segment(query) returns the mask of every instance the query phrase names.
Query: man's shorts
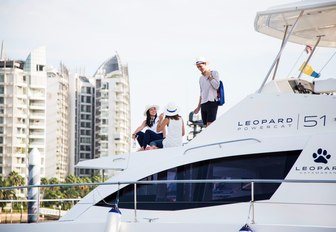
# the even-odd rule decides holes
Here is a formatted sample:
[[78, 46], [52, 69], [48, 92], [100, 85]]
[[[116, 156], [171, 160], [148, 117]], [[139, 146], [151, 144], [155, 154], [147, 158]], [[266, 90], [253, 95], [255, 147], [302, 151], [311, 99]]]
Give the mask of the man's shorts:
[[218, 103], [216, 101], [210, 102], [212, 101], [208, 101], [208, 102], [201, 104], [201, 112], [202, 120], [204, 125], [207, 125], [207, 123], [211, 123], [216, 120], [216, 118], [218, 107]]

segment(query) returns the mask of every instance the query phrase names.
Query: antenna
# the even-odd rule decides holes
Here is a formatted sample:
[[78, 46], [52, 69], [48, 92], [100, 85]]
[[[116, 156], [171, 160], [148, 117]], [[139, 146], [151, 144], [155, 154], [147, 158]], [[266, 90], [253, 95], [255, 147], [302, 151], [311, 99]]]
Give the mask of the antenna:
[[1, 48], [0, 55], [0, 60], [6, 60], [4, 58], [3, 47], [4, 41], [2, 40]]

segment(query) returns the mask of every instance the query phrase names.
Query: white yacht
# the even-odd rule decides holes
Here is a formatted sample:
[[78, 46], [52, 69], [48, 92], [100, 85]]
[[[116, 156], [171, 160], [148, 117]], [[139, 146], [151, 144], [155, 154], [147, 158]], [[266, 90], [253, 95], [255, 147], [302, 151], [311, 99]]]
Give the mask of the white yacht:
[[0, 232], [74, 232], [102, 232], [106, 231], [123, 232], [219, 231], [290, 232], [336, 232], [336, 78], [322, 76], [317, 79], [302, 78], [303, 73], [297, 77], [271, 78], [271, 72], [277, 69], [278, 61], [287, 43], [294, 43], [300, 46], [313, 45], [311, 55], [319, 55], [314, 53], [316, 46], [329, 47], [335, 50], [336, 44], [336, 0], [310, 0], [273, 8], [256, 14], [255, 29], [260, 32], [283, 40], [281, 48], [260, 88], [230, 109], [185, 146], [140, 152], [81, 162], [80, 167], [96, 168], [118, 170], [116, 175], [106, 182], [120, 183], [115, 185], [100, 185], [78, 203], [64, 216], [57, 222], [1, 225]]

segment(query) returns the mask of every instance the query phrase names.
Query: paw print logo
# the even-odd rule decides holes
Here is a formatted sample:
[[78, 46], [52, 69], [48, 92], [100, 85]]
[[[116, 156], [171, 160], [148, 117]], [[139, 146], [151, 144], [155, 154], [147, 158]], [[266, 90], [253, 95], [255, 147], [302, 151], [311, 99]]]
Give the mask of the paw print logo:
[[329, 159], [332, 157], [330, 156], [332, 155], [328, 154], [327, 150], [323, 150], [322, 148], [319, 148], [316, 153], [313, 153], [313, 157], [315, 162], [318, 163], [322, 163], [327, 164]]

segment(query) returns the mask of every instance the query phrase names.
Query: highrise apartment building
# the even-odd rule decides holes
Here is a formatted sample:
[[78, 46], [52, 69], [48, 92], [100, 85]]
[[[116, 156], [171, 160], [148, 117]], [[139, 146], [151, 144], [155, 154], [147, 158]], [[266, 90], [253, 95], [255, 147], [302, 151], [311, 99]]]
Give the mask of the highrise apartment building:
[[70, 77], [71, 109], [71, 146], [70, 167], [71, 173], [80, 176], [91, 176], [95, 170], [85, 169], [78, 169], [74, 167], [79, 161], [87, 160], [94, 158], [94, 137], [95, 129], [94, 131], [95, 99], [95, 92], [94, 79], [83, 76], [81, 75], [75, 74]]
[[70, 157], [70, 110], [69, 87], [69, 70], [62, 64], [60, 64], [59, 70], [52, 68], [47, 68], [47, 115], [46, 120], [47, 124], [46, 129], [46, 158], [45, 162], [46, 172], [46, 177], [50, 178], [55, 177], [61, 181], [64, 181], [69, 172], [70, 165], [69, 161]]
[[122, 65], [117, 54], [102, 64], [93, 77], [87, 77], [75, 74], [70, 75], [63, 63], [58, 70], [46, 66], [46, 49], [42, 47], [31, 52], [25, 61], [6, 60], [0, 55], [0, 176], [5, 177], [12, 171], [16, 171], [25, 178], [28, 174], [28, 155], [33, 148], [37, 148], [41, 155], [41, 177], [55, 177], [62, 181], [69, 174], [75, 174], [81, 176], [91, 176], [95, 170], [83, 169], [76, 169], [75, 164], [84, 160], [130, 152], [131, 139], [130, 134], [130, 101], [128, 71], [127, 65]]
[[25, 61], [5, 60], [0, 60], [0, 175], [7, 176], [11, 171], [15, 171], [26, 178], [28, 174], [28, 155], [32, 148], [37, 148], [41, 155], [41, 177], [45, 176], [46, 126], [46, 90], [47, 74], [45, 69], [46, 63], [45, 48], [41, 47], [31, 52]]
[[103, 157], [117, 154], [121, 154], [130, 152], [131, 139], [130, 136], [130, 100], [129, 85], [128, 66], [122, 64], [118, 55], [117, 54], [106, 61], [99, 67], [94, 76], [96, 84], [95, 137], [95, 157]]
[[89, 176], [98, 170], [82, 169], [73, 168], [80, 161], [130, 152], [130, 102], [128, 70], [127, 65], [122, 65], [118, 55], [115, 55], [100, 66], [93, 77], [88, 77], [75, 74], [70, 79], [71, 107], [71, 136], [71, 151], [75, 153], [71, 162], [71, 170], [74, 170], [74, 174], [81, 176]]

